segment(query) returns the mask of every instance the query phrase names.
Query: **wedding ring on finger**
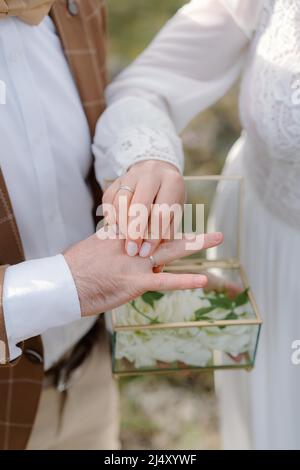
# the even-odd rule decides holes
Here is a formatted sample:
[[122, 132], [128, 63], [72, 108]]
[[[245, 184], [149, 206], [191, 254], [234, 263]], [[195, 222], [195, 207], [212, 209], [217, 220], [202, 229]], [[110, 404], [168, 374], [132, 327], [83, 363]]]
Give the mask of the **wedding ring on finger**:
[[152, 268], [156, 268], [160, 266], [158, 265], [154, 256], [155, 255], [151, 255], [150, 257], [149, 255], [149, 260], [151, 264]]
[[134, 194], [134, 190], [129, 186], [127, 185], [123, 185], [121, 184], [118, 190], [118, 191], [123, 190], [127, 191], [133, 194]]

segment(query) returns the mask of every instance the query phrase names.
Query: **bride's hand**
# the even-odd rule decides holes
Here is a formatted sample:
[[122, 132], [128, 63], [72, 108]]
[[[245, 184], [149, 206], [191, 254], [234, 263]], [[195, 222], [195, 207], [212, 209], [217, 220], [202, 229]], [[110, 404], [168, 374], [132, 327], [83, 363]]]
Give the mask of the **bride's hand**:
[[[130, 230], [123, 234], [126, 236], [126, 250], [128, 255], [133, 256], [138, 254], [142, 257], [147, 257], [153, 254], [161, 242], [162, 238], [167, 238], [166, 231], [171, 233], [175, 229], [172, 226], [172, 217], [170, 220], [170, 212], [167, 210], [164, 215], [160, 215], [160, 222], [159, 227], [151, 227], [147, 225], [151, 217], [151, 205], [154, 203], [159, 205], [166, 204], [170, 207], [174, 204], [183, 205], [185, 200], [185, 191], [183, 178], [175, 166], [166, 162], [154, 160], [147, 160], [133, 165], [129, 171], [123, 176], [117, 179], [105, 192], [103, 198], [103, 203], [108, 204], [113, 204], [116, 211], [116, 222], [122, 227], [119, 218], [120, 197], [126, 198], [127, 206], [127, 228], [135, 217], [128, 217], [129, 207], [136, 203], [143, 204], [147, 209], [147, 217], [143, 218], [142, 227], [140, 231], [143, 235], [136, 239], [130, 236]], [[150, 231], [150, 236], [147, 232], [148, 228]], [[166, 233], [161, 233], [163, 228]], [[126, 189], [120, 189], [121, 186]]]

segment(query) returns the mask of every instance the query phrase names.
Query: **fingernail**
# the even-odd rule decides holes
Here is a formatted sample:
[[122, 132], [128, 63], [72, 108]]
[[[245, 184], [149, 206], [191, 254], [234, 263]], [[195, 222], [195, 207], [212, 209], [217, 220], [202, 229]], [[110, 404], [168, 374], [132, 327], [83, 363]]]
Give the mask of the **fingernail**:
[[131, 241], [129, 241], [127, 245], [127, 254], [132, 257], [135, 256], [138, 252], [138, 246], [135, 242]]
[[144, 242], [141, 247], [139, 254], [141, 257], [145, 257], [149, 256], [149, 255], [151, 251], [151, 244], [148, 242]]
[[207, 283], [207, 277], [204, 275], [198, 275], [196, 276], [195, 277], [195, 287], [200, 287], [198, 288], [204, 287]]
[[214, 235], [214, 242], [218, 243], [222, 241], [223, 239], [223, 234], [220, 232], [216, 232]]

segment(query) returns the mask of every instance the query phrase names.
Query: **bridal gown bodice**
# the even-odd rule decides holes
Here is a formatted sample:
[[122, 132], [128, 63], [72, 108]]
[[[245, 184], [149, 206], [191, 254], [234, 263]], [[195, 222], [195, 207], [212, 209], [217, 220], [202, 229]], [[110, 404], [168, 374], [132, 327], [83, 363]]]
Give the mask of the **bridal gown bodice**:
[[247, 176], [265, 207], [278, 217], [295, 228], [300, 230], [300, 2], [293, 0], [267, 0], [264, 4], [254, 38], [248, 52], [241, 86], [240, 103], [240, 115], [244, 130], [243, 143], [244, 164]]

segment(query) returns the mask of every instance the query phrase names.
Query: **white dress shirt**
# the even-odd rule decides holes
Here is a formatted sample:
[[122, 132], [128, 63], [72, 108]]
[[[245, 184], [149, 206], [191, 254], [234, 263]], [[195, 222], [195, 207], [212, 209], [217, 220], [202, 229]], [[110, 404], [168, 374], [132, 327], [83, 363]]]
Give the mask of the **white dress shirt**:
[[[19, 265], [9, 267], [5, 276], [3, 299], [4, 312], [12, 360], [20, 353], [14, 345], [21, 340], [42, 333], [45, 346], [45, 366], [49, 367], [61, 354], [89, 328], [93, 319], [81, 320], [79, 301], [73, 279], [61, 253], [70, 245], [88, 236], [93, 232], [92, 199], [84, 180], [91, 164], [91, 145], [88, 126], [77, 91], [51, 20], [47, 17], [38, 27], [33, 27], [13, 18], [0, 21], [0, 77], [6, 85], [6, 104], [0, 106], [0, 163], [10, 195], [25, 252], [26, 262]], [[76, 327], [62, 327], [67, 323], [77, 321]], [[48, 331], [55, 326], [55, 331]]]
[[[93, 233], [92, 199], [85, 180], [91, 161], [91, 145], [87, 123], [80, 100], [52, 22], [48, 16], [39, 26], [33, 27], [11, 18], [0, 21], [0, 77], [7, 85], [7, 104], [0, 106], [0, 136], [1, 146], [0, 161], [18, 223], [27, 261], [19, 265], [8, 268], [5, 277], [3, 297], [4, 313], [12, 360], [20, 353], [15, 345], [20, 341], [37, 334], [42, 334], [45, 350], [45, 368], [49, 367], [89, 329], [94, 319], [80, 319], [80, 306], [73, 279], [61, 253], [65, 248]], [[157, 159], [171, 162], [182, 171], [183, 165], [183, 150], [178, 134], [195, 115], [223, 95], [237, 77], [242, 65], [248, 40], [251, 35], [261, 0], [194, 0], [178, 12], [144, 53], [108, 87], [107, 96], [109, 107], [99, 120], [93, 144], [97, 177], [100, 182], [120, 176], [135, 162], [148, 159]]]

